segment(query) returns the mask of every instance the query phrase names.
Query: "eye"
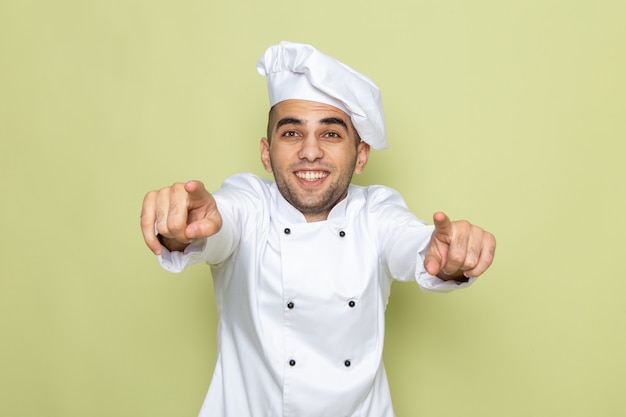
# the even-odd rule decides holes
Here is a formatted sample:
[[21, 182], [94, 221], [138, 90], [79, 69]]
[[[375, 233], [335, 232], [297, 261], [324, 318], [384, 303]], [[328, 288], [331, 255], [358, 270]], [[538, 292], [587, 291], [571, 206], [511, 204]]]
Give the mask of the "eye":
[[339, 133], [332, 131], [330, 131], [326, 133], [325, 132], [324, 137], [328, 138], [339, 139], [341, 138], [341, 135]]
[[299, 135], [297, 131], [290, 130], [286, 130], [288, 131], [283, 132], [281, 136], [286, 137], [298, 137]]

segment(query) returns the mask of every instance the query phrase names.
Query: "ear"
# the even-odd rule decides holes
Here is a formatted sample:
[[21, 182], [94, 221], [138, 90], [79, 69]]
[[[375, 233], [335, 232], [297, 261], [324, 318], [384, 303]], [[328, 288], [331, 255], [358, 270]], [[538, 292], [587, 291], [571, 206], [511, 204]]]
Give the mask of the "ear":
[[370, 145], [364, 142], [360, 142], [357, 147], [357, 156], [356, 163], [354, 171], [356, 174], [360, 174], [363, 172], [368, 160], [370, 152]]
[[261, 140], [260, 147], [261, 159], [263, 166], [266, 171], [266, 172], [271, 173], [272, 171], [271, 161], [270, 154], [270, 144], [267, 138], [263, 137]]

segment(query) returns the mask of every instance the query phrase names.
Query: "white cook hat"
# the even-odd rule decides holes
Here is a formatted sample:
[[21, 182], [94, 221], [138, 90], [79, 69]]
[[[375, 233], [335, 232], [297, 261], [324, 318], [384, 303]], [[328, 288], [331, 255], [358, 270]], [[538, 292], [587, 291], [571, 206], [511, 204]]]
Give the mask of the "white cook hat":
[[370, 79], [331, 57], [320, 52], [310, 45], [284, 41], [279, 44], [269, 47], [257, 63], [257, 69], [260, 74], [266, 76], [271, 107], [284, 100], [296, 99], [313, 101], [331, 105], [340, 109], [349, 115], [361, 139], [375, 149], [388, 148], [382, 102], [379, 89]]

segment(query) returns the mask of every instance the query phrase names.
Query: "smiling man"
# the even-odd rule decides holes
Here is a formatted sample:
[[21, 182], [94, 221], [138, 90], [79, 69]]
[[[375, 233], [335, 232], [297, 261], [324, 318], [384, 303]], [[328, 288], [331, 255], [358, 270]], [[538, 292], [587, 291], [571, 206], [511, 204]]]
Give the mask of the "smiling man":
[[360, 187], [351, 184], [352, 175], [364, 171], [371, 148], [380, 149], [388, 146], [379, 91], [370, 79], [308, 45], [285, 42], [269, 48], [259, 61], [257, 68], [267, 79], [271, 107], [267, 132], [260, 145], [262, 165], [274, 175], [274, 183], [246, 173], [228, 178], [220, 189], [210, 194], [199, 181], [180, 182], [145, 195], [141, 223], [145, 243], [157, 255], [164, 268], [177, 272], [194, 263], [207, 262], [211, 267], [219, 316], [218, 351], [214, 374], [199, 416], [265, 417], [284, 416], [307, 417], [394, 417], [382, 356], [386, 305], [393, 280], [414, 281], [424, 290], [444, 292], [468, 286], [491, 265], [495, 250], [494, 236], [466, 221], [451, 221], [444, 213], [434, 213], [434, 226], [427, 226], [412, 214], [396, 191], [383, 186]]
[[268, 137], [261, 140], [261, 157], [265, 169], [273, 174], [280, 193], [287, 201], [301, 212], [309, 222], [325, 220], [333, 207], [346, 196], [353, 173], [361, 173], [366, 165], [370, 148], [367, 143], [361, 142], [347, 114], [333, 106], [315, 102], [300, 100], [286, 100], [275, 105], [272, 110], [274, 114], [269, 120], [277, 119], [275, 125], [268, 129]]

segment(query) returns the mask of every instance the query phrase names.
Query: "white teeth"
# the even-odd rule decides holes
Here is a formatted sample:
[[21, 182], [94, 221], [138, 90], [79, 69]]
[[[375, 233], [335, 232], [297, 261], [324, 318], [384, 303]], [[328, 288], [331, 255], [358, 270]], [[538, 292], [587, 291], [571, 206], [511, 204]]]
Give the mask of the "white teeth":
[[326, 172], [312, 171], [308, 171], [304, 172], [297, 172], [296, 175], [299, 178], [303, 179], [307, 181], [313, 181], [318, 180], [324, 178], [328, 175]]

